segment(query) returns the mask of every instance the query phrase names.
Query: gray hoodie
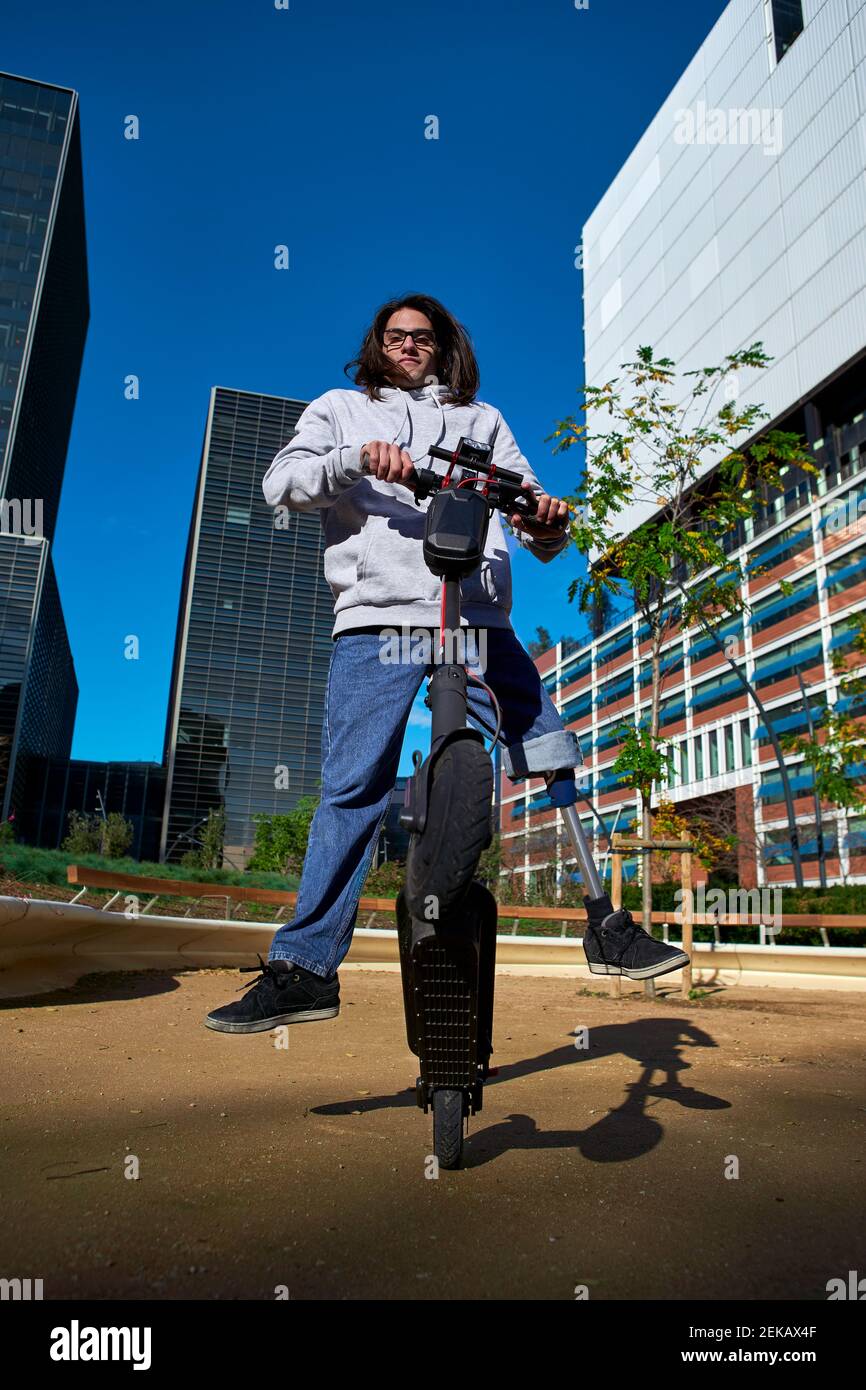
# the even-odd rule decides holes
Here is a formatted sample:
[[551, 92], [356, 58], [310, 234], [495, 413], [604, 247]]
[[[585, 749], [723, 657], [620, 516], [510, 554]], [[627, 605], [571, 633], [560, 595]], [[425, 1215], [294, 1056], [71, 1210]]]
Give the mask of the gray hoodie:
[[[443, 400], [447, 386], [430, 385], [415, 389], [385, 387], [379, 402], [354, 389], [333, 389], [312, 401], [301, 414], [294, 437], [279, 451], [263, 477], [263, 493], [269, 505], [302, 512], [319, 511], [325, 542], [324, 573], [335, 599], [333, 636], [363, 626], [438, 626], [442, 584], [425, 565], [422, 550], [425, 515], [430, 499], [417, 504], [410, 489], [366, 476], [361, 467], [361, 446], [376, 439], [406, 448], [417, 467], [431, 467], [444, 475], [448, 465], [426, 457], [431, 444], [454, 449], [462, 435], [494, 445], [493, 461], [524, 476], [537, 496], [544, 491], [499, 411], [482, 401], [459, 406]], [[510, 559], [499, 511], [492, 512], [482, 565], [461, 584], [463, 621], [473, 627], [509, 627], [512, 598]], [[519, 536], [520, 542], [546, 563], [568, 545], [568, 532], [551, 544]]]

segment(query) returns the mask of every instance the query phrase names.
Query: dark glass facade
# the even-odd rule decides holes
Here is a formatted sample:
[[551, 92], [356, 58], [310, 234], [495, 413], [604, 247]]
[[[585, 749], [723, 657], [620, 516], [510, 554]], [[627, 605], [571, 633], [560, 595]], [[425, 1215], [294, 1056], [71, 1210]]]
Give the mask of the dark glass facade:
[[318, 514], [289, 513], [285, 529], [275, 528], [273, 511], [264, 501], [260, 481], [273, 458], [290, 437], [306, 403], [277, 397], [213, 388], [183, 576], [165, 744], [168, 777], [161, 857], [176, 862], [190, 845], [183, 839], [214, 809], [224, 809], [226, 864], [244, 865], [253, 846], [255, 814], [287, 814], [302, 796], [318, 794], [321, 774], [321, 737], [333, 622], [333, 597], [323, 575], [323, 534]]
[[54, 849], [59, 848], [69, 829], [68, 816], [74, 810], [89, 813], [98, 812], [100, 796], [106, 815], [117, 811], [132, 824], [133, 839], [126, 853], [129, 858], [158, 861], [165, 795], [166, 773], [163, 764], [143, 762], [94, 762], [62, 758], [37, 757], [29, 759], [24, 797], [24, 809], [15, 821], [18, 837], [24, 842]]
[[76, 93], [0, 74], [0, 497], [42, 500], [42, 535], [53, 538], [89, 314], [80, 139]]
[[78, 691], [65, 624], [48, 543], [0, 535], [0, 778], [3, 788], [3, 819], [14, 813], [18, 820], [26, 803], [25, 789], [28, 761], [35, 756], [68, 757], [71, 746]]
[[73, 91], [0, 73], [0, 795], [4, 816], [23, 813], [28, 759], [35, 757], [69, 757], [78, 689], [49, 548], [54, 534], [89, 313], [81, 159], [77, 98]]

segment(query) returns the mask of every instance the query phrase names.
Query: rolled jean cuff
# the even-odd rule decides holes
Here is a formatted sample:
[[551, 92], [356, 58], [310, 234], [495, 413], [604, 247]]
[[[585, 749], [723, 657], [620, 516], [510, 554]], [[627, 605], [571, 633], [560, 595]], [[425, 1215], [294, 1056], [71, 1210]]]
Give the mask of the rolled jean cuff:
[[566, 768], [578, 768], [583, 761], [580, 745], [575, 732], [566, 730], [555, 730], [529, 740], [512, 745], [504, 751], [503, 759], [506, 773], [511, 780], [521, 780], [527, 777]]

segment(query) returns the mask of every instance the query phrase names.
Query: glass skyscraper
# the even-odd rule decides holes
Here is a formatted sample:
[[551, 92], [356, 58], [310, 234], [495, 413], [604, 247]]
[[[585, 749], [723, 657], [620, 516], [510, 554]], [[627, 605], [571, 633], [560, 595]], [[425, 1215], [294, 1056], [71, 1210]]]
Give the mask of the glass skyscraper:
[[81, 156], [77, 96], [72, 90], [0, 73], [0, 797], [4, 819], [14, 812], [22, 797], [28, 759], [33, 756], [69, 757], [78, 690], [50, 550], [54, 533], [89, 314]]
[[318, 793], [321, 773], [321, 737], [333, 622], [333, 597], [323, 575], [323, 534], [318, 514], [288, 513], [280, 527], [262, 494], [261, 480], [272, 459], [292, 435], [305, 402], [215, 387], [211, 396], [183, 576], [165, 742], [167, 790], [160, 857], [175, 862], [192, 846], [211, 810], [225, 813], [225, 863], [242, 867], [250, 857], [257, 813], [286, 814], [301, 796]]

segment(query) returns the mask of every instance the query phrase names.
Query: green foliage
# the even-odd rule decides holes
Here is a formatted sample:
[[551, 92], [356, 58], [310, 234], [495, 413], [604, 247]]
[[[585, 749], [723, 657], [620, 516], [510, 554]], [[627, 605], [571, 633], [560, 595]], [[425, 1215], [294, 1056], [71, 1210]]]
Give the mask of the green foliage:
[[269, 870], [282, 873], [300, 873], [303, 866], [312, 822], [320, 800], [320, 796], [302, 796], [292, 811], [283, 815], [254, 815], [255, 828], [254, 851], [248, 865], [251, 869]]
[[376, 868], [371, 869], [364, 884], [361, 896], [367, 897], [396, 898], [405, 883], [405, 864], [398, 860], [388, 860]]
[[618, 756], [613, 765], [613, 770], [622, 785], [638, 789], [645, 802], [649, 802], [653, 784], [660, 782], [667, 765], [668, 749], [666, 741], [653, 736], [647, 727], [623, 726], [623, 743]]
[[494, 832], [490, 845], [481, 854], [475, 877], [486, 885], [500, 902], [501, 882], [500, 873], [502, 861], [502, 852], [501, 837], [498, 832]]
[[[54, 850], [17, 843], [2, 846], [2, 863], [7, 872], [20, 882], [68, 887], [67, 866], [73, 862], [84, 866], [170, 880], [190, 879], [190, 873], [179, 864], [166, 864], [150, 861], [139, 861], [126, 857], [110, 859], [95, 853], [72, 854], [64, 850]], [[263, 871], [243, 871], [226, 869], [196, 870], [195, 881], [292, 890], [298, 886], [298, 877]]]
[[180, 861], [181, 866], [187, 870], [216, 869], [222, 865], [225, 833], [225, 811], [223, 807], [210, 809], [206, 822], [200, 829], [200, 842], [197, 847], [184, 853]]
[[0, 846], [15, 843], [15, 832], [13, 823], [9, 820], [0, 823]]
[[536, 629], [537, 640], [530, 642], [527, 647], [527, 652], [531, 657], [536, 658], [542, 655], [554, 645], [553, 640], [548, 630], [542, 626], [537, 626]]
[[73, 810], [68, 815], [69, 832], [62, 843], [62, 849], [71, 855], [96, 854], [110, 860], [122, 857], [133, 840], [134, 826], [118, 812], [113, 812], [104, 817], [97, 813], [85, 813]]

